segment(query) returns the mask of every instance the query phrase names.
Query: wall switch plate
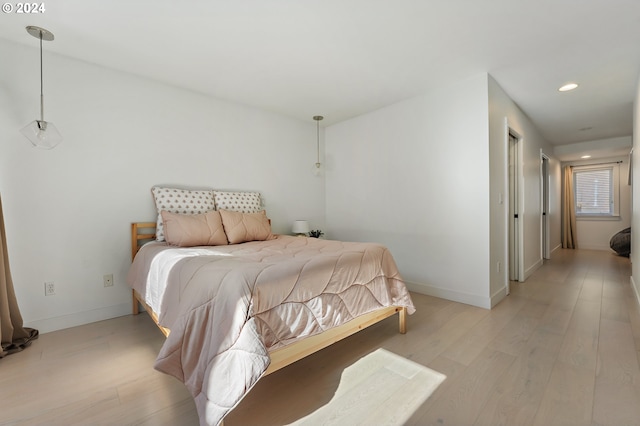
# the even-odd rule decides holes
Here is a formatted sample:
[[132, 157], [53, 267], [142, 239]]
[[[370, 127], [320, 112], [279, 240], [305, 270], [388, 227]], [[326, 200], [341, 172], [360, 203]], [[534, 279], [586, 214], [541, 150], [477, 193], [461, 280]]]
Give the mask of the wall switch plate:
[[55, 294], [55, 285], [53, 281], [49, 281], [44, 283], [45, 295], [46, 296], [56, 295]]
[[106, 274], [108, 275], [104, 275], [103, 280], [104, 287], [110, 287], [114, 285], [113, 276], [113, 274]]

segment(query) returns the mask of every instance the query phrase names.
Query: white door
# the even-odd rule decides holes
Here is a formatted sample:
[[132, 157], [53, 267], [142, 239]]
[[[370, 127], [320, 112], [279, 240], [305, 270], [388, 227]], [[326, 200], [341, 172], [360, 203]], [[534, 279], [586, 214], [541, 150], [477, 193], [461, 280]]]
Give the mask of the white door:
[[519, 196], [520, 180], [520, 143], [519, 138], [509, 132], [509, 139], [509, 200], [509, 281], [520, 281], [521, 276], [520, 265], [520, 223], [520, 214], [519, 210], [520, 202]]
[[549, 227], [550, 225], [549, 212], [549, 159], [546, 155], [541, 154], [541, 192], [542, 196], [541, 205], [542, 212], [541, 227], [542, 257], [544, 259], [550, 259], [550, 246]]

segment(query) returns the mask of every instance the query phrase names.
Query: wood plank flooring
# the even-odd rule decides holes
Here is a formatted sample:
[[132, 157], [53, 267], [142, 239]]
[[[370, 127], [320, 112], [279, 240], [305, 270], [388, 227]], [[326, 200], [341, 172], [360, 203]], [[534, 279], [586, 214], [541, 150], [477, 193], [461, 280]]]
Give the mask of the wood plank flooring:
[[[512, 283], [512, 294], [491, 311], [418, 294], [413, 295], [418, 312], [408, 318], [408, 334], [399, 335], [395, 316], [261, 380], [225, 421], [225, 425], [282, 425], [296, 422], [327, 404], [334, 396], [345, 368], [380, 347], [446, 375], [448, 379], [417, 409], [406, 416], [410, 425], [640, 425], [640, 311], [629, 283], [630, 261], [605, 251], [560, 250], [524, 283]], [[194, 403], [181, 383], [151, 368], [164, 338], [145, 314], [114, 319], [42, 335], [26, 351], [0, 359], [0, 425], [87, 425], [198, 425]]]

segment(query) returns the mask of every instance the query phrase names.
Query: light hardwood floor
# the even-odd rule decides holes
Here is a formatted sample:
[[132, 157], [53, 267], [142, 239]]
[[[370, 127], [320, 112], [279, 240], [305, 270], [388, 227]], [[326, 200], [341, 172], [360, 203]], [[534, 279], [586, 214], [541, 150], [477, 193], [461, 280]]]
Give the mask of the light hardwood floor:
[[[261, 380], [225, 421], [225, 426], [289, 424], [315, 411], [331, 400], [345, 368], [380, 347], [447, 375], [435, 393], [410, 416], [409, 425], [640, 425], [640, 312], [629, 283], [630, 261], [607, 252], [560, 250], [524, 283], [512, 283], [512, 294], [491, 311], [418, 294], [413, 295], [418, 312], [408, 318], [408, 334], [400, 335], [393, 317]], [[0, 424], [101, 424], [198, 425], [194, 403], [180, 382], [151, 369], [164, 337], [145, 314], [123, 317], [43, 335], [26, 351], [0, 360]]]

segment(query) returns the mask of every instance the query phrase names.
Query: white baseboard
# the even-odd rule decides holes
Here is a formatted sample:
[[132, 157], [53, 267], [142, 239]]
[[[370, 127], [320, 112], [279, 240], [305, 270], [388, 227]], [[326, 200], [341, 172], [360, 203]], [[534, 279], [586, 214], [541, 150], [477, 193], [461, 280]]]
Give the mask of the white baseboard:
[[131, 314], [132, 311], [131, 302], [120, 304], [92, 310], [74, 313], [56, 317], [31, 321], [23, 325], [26, 327], [35, 328], [42, 334], [54, 331], [68, 328]]
[[635, 282], [633, 278], [633, 276], [631, 276], [630, 279], [630, 283], [635, 295], [635, 296], [639, 306], [640, 304], [640, 288]]
[[550, 254], [552, 255], [558, 250], [562, 248], [562, 245], [560, 244], [558, 245], [554, 248], [552, 249]]
[[422, 294], [471, 305], [486, 309], [491, 309], [492, 305], [492, 298], [477, 295], [455, 291], [438, 287], [410, 282], [405, 282], [407, 288], [411, 291]]
[[525, 280], [531, 276], [537, 269], [543, 265], [543, 259], [539, 259], [536, 263], [527, 269], [525, 270], [524, 279]]
[[495, 307], [495, 306], [507, 296], [506, 287], [504, 287], [493, 294], [492, 293], [491, 300], [491, 308]]

